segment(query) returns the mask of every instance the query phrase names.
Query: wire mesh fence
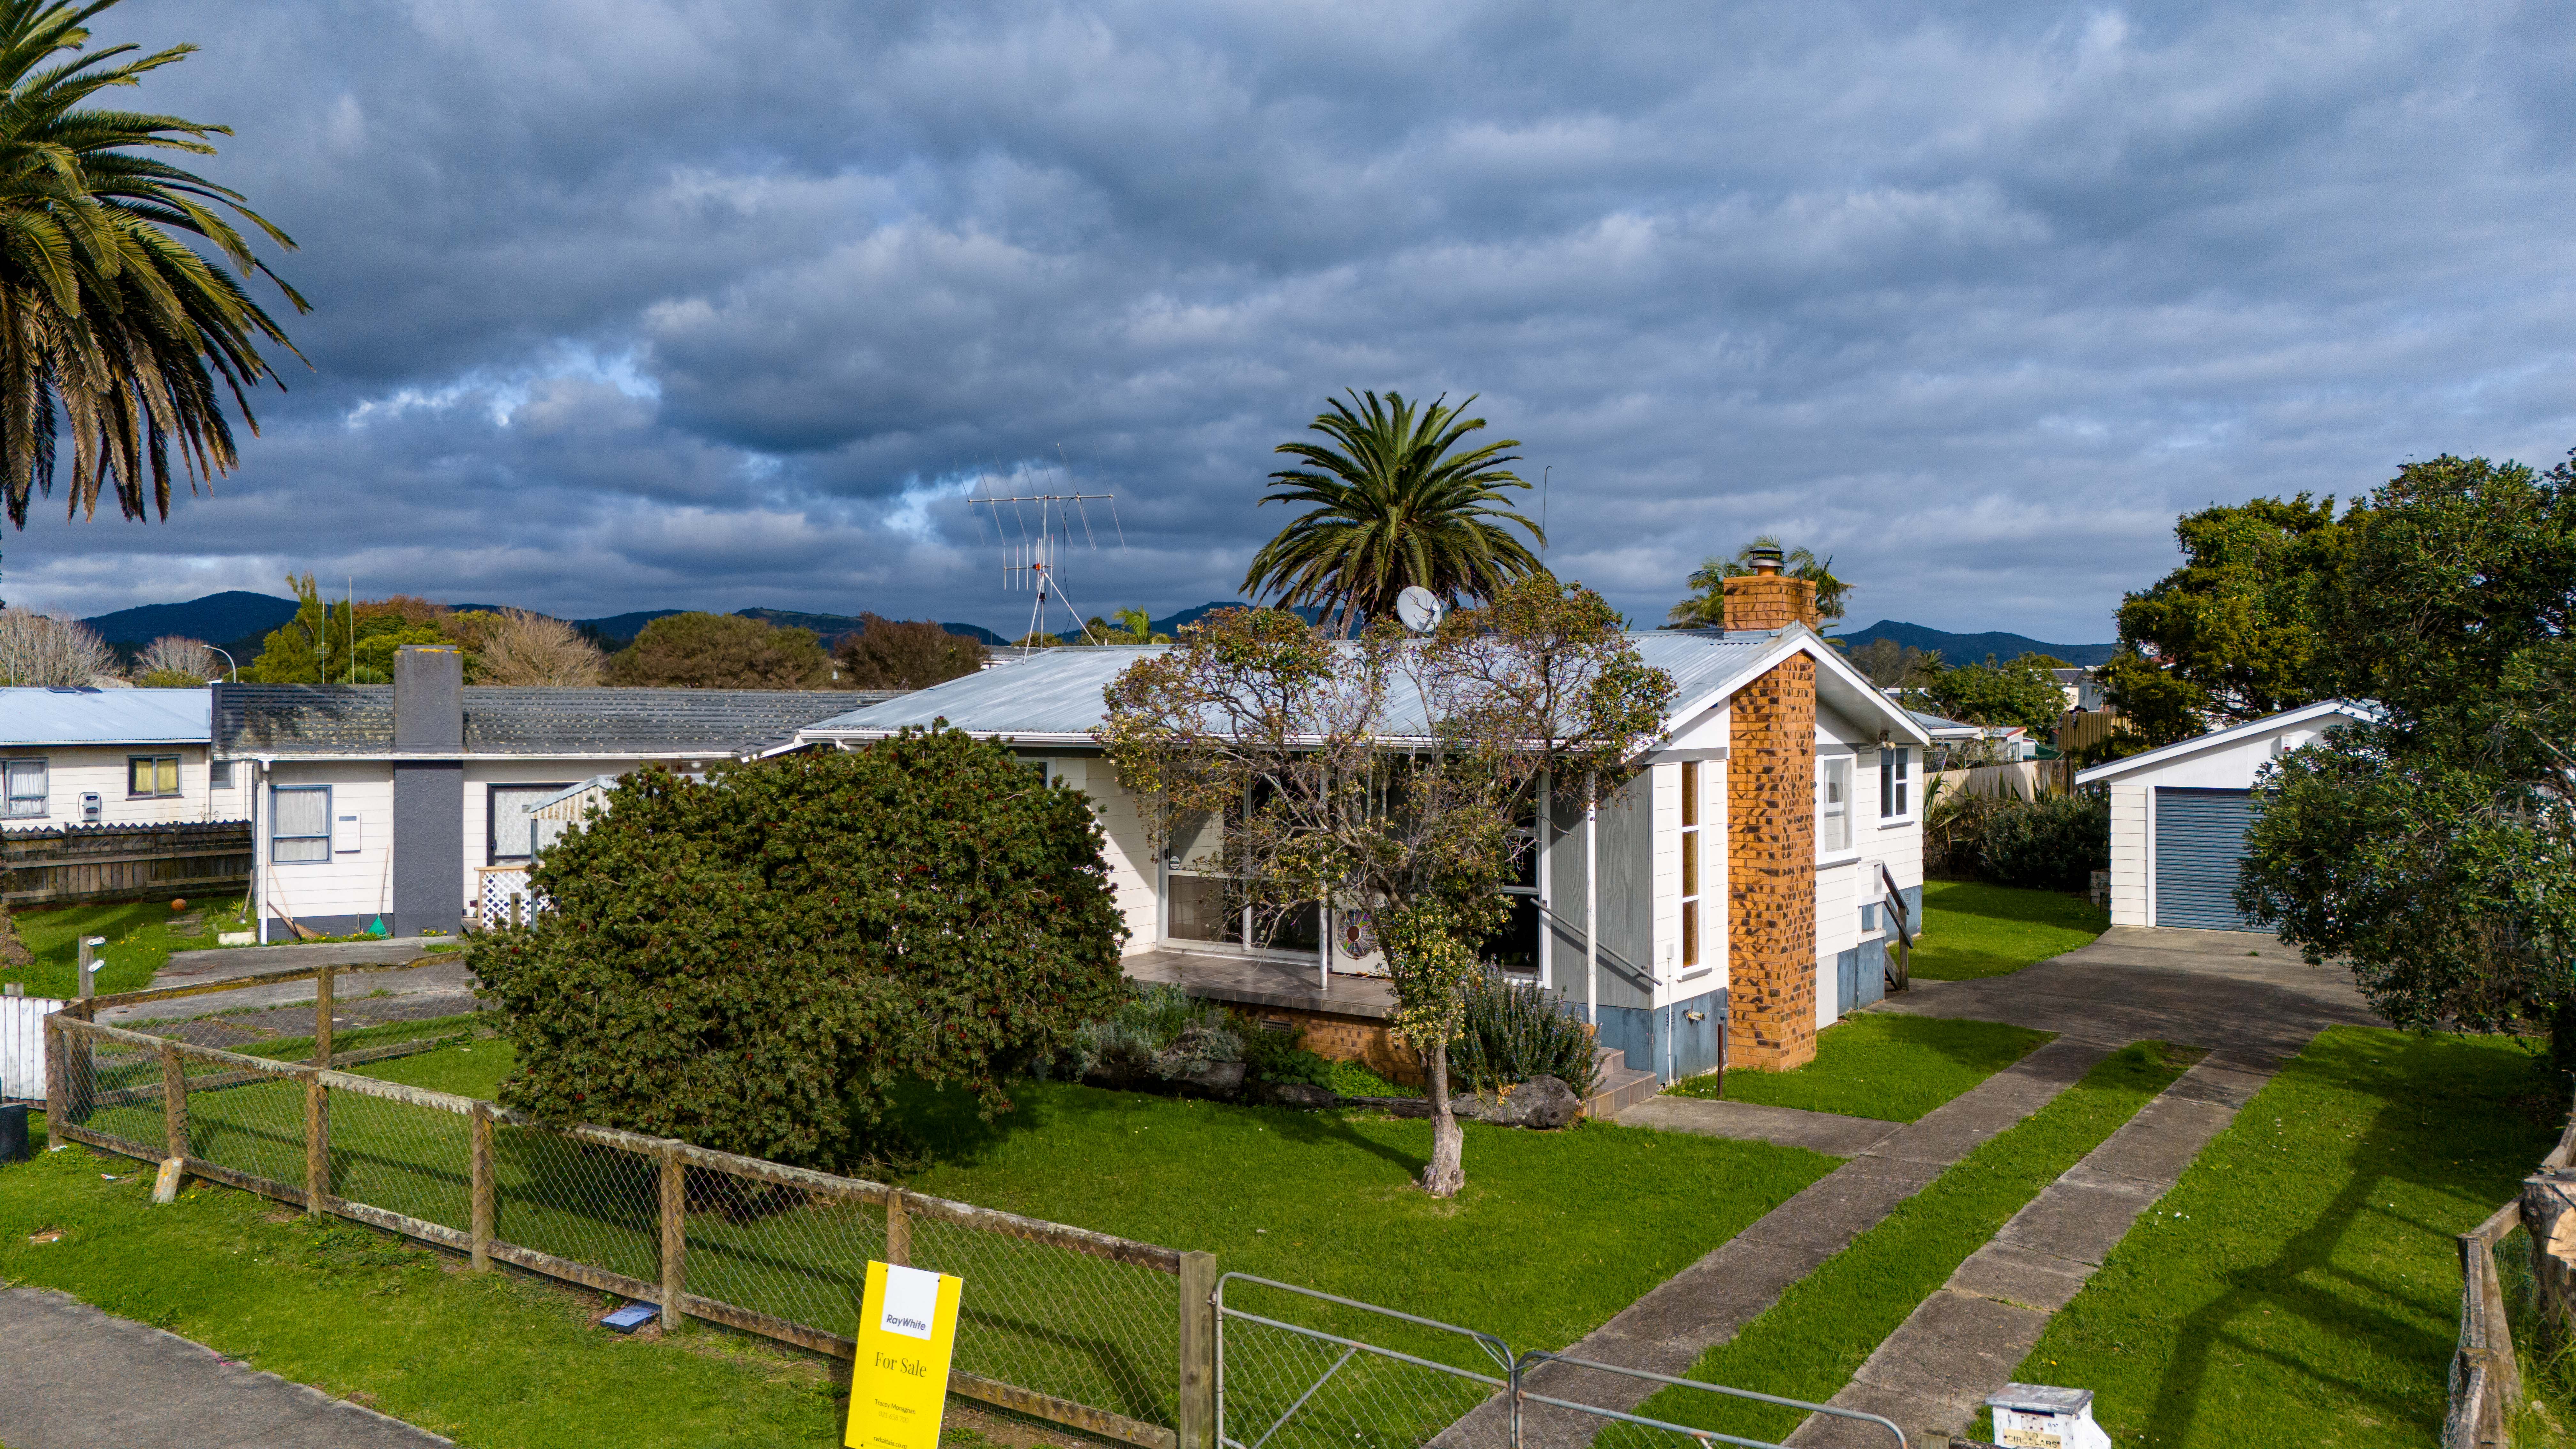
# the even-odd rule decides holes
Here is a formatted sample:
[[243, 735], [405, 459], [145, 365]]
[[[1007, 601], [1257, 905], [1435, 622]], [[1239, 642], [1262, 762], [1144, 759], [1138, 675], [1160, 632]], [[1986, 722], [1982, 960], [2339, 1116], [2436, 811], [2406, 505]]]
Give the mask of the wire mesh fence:
[[964, 1282], [951, 1390], [1154, 1449], [1175, 1449], [1188, 1422], [1183, 1253], [659, 1138], [595, 1128], [551, 1129], [485, 1102], [315, 1067], [250, 1057], [78, 1020], [69, 1012], [54, 1016], [47, 1060], [49, 1129], [58, 1137], [153, 1161], [180, 1156], [197, 1175], [513, 1266], [660, 1305], [667, 1321], [684, 1314], [848, 1357], [871, 1258], [949, 1273]]

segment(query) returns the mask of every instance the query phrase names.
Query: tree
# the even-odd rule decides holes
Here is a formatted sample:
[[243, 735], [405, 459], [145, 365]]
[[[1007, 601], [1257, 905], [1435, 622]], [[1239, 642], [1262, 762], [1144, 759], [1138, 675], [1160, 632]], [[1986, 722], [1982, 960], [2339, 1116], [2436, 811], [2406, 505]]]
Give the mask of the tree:
[[2322, 618], [2354, 519], [2337, 517], [2333, 497], [2316, 500], [2303, 492], [2292, 499], [2256, 498], [2242, 505], [2216, 506], [2180, 518], [2175, 531], [2186, 562], [2147, 590], [2126, 595], [2118, 614], [2121, 651], [2104, 673], [2107, 702], [2136, 723], [2143, 735], [2162, 743], [2202, 732], [2204, 719], [2240, 724], [2330, 696], [2333, 656]]
[[251, 682], [325, 684], [350, 682], [355, 629], [352, 605], [345, 601], [335, 605], [321, 598], [315, 576], [309, 572], [299, 578], [290, 574], [286, 580], [299, 602], [297, 615], [265, 637], [261, 652], [242, 673]]
[[835, 655], [843, 685], [859, 690], [915, 690], [977, 672], [984, 666], [984, 648], [977, 640], [953, 634], [936, 621], [898, 621], [863, 613], [861, 630], [842, 639]]
[[1943, 670], [1932, 679], [1926, 691], [1933, 705], [1944, 715], [1989, 727], [2019, 726], [2038, 736], [2052, 732], [2066, 711], [2064, 690], [2051, 672], [2056, 663], [2045, 656], [2028, 654], [1999, 665], [1991, 655], [1981, 664]]
[[0, 683], [12, 686], [69, 687], [86, 686], [101, 677], [114, 675], [117, 657], [96, 632], [79, 622], [51, 617], [23, 609], [0, 609]]
[[1090, 804], [1080, 792], [1042, 780], [1002, 745], [944, 731], [908, 733], [855, 752], [818, 752], [723, 768], [706, 784], [648, 768], [621, 781], [603, 814], [568, 832], [538, 857], [531, 885], [549, 905], [528, 927], [478, 937], [467, 959], [517, 1056], [500, 1100], [554, 1124], [583, 1122], [681, 1138], [711, 1148], [829, 1169], [849, 1164], [899, 1079], [965, 1085], [993, 1112], [1009, 1108], [1002, 1081], [1070, 1048], [1078, 1025], [1115, 1009], [1123, 927]]
[[810, 689], [830, 684], [830, 664], [811, 631], [800, 628], [781, 628], [758, 619], [707, 613], [681, 613], [650, 621], [630, 645], [609, 660], [608, 682], [623, 686], [755, 689]]
[[606, 668], [606, 655], [571, 624], [555, 618], [516, 609], [500, 610], [499, 621], [484, 632], [475, 671], [476, 682], [486, 685], [532, 687], [584, 687], [600, 685]]
[[1614, 789], [1658, 730], [1675, 685], [1640, 659], [1615, 612], [1594, 592], [1540, 575], [1502, 586], [1486, 608], [1450, 615], [1430, 639], [1411, 639], [1384, 617], [1347, 642], [1280, 610], [1224, 610], [1201, 621], [1173, 649], [1134, 662], [1107, 688], [1108, 718], [1097, 734], [1125, 787], [1140, 799], [1149, 835], [1160, 848], [1184, 825], [1214, 824], [1231, 892], [1268, 940], [1286, 917], [1323, 900], [1372, 918], [1399, 1004], [1393, 1025], [1426, 1059], [1436, 1129], [1422, 1187], [1440, 1197], [1462, 1186], [1461, 1135], [1449, 1102], [1447, 1066], [1478, 944], [1506, 918], [1502, 888], [1531, 843], [1520, 834], [1544, 780], [1561, 789], [1591, 774]]
[[1925, 689], [1944, 667], [1941, 653], [1904, 645], [1880, 636], [1848, 652], [1849, 661], [1878, 687], [1911, 690]]
[[163, 636], [152, 641], [138, 654], [134, 668], [138, 686], [148, 688], [200, 688], [224, 671], [220, 659], [204, 642], [181, 636]]
[[110, 488], [126, 518], [168, 517], [173, 454], [193, 487], [237, 466], [238, 455], [222, 401], [226, 392], [255, 433], [245, 391], [273, 377], [262, 343], [294, 351], [282, 329], [250, 296], [235, 273], [267, 275], [299, 312], [308, 304], [258, 259], [224, 213], [245, 221], [276, 245], [292, 250], [292, 239], [249, 208], [243, 195], [147, 153], [215, 154], [209, 139], [230, 129], [166, 115], [82, 108], [98, 91], [139, 85], [142, 77], [195, 51], [181, 44], [144, 56], [130, 43], [80, 55], [92, 37], [85, 24], [116, 1], [8, 0], [0, 4], [0, 79], [10, 103], [0, 115], [0, 421], [0, 461], [11, 522], [23, 529], [32, 489], [52, 493], [60, 420], [71, 432], [70, 514], [94, 513], [100, 488]]
[[1505, 490], [1529, 486], [1507, 468], [1516, 439], [1455, 452], [1486, 420], [1463, 416], [1474, 396], [1451, 408], [1443, 396], [1426, 407], [1374, 391], [1333, 400], [1309, 427], [1332, 442], [1287, 441], [1275, 449], [1310, 465], [1273, 472], [1263, 502], [1315, 504], [1257, 552], [1241, 585], [1253, 598], [1275, 592], [1278, 607], [1317, 606], [1345, 638], [1364, 621], [1391, 617], [1396, 597], [1406, 586], [1419, 586], [1452, 603], [1490, 597], [1512, 582], [1546, 572], [1537, 557], [1508, 530], [1515, 525], [1543, 544], [1540, 528], [1502, 503]]
[[1085, 623], [1082, 642], [1096, 644], [1121, 645], [1140, 645], [1172, 642], [1173, 635], [1153, 630], [1149, 612], [1139, 608], [1115, 610], [1115, 624], [1096, 616]]
[[1786, 551], [1776, 535], [1764, 534], [1729, 559], [1710, 557], [1686, 580], [1695, 593], [1668, 610], [1668, 624], [1673, 627], [1724, 628], [1723, 580], [1755, 573], [1754, 556], [1760, 550], [1781, 551], [1781, 561], [1788, 576], [1816, 583], [1815, 606], [1820, 620], [1829, 623], [1845, 616], [1845, 599], [1853, 586], [1831, 574], [1831, 558], [1820, 560], [1805, 546]]
[[2447, 456], [2406, 466], [2345, 524], [2351, 534], [2322, 618], [2334, 645], [2328, 679], [2345, 694], [2377, 701], [2378, 719], [2333, 731], [2269, 766], [2258, 788], [2236, 902], [2314, 962], [2343, 957], [2375, 1010], [2403, 1027], [2546, 1028], [2556, 1072], [2576, 1071], [2576, 893], [2567, 888], [2576, 849], [2569, 781], [2576, 775], [2576, 465], [2564, 463], [2542, 476], [2523, 466]]

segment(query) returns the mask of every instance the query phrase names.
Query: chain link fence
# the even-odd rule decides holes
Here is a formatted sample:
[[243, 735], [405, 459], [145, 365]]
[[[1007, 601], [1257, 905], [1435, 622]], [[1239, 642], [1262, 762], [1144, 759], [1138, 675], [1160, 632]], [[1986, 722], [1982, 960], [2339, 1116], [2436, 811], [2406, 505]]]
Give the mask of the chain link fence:
[[952, 1274], [964, 1282], [951, 1391], [1150, 1449], [1173, 1449], [1202, 1424], [1208, 1371], [1195, 1372], [1190, 1288], [1203, 1317], [1214, 1275], [1197, 1255], [663, 1139], [598, 1128], [551, 1129], [487, 1102], [316, 1067], [272, 1061], [96, 1024], [64, 1011], [48, 1018], [47, 1103], [51, 1135], [153, 1162], [180, 1156], [191, 1174], [470, 1254], [478, 1269], [495, 1262], [660, 1306], [666, 1325], [688, 1315], [847, 1359], [871, 1258]]

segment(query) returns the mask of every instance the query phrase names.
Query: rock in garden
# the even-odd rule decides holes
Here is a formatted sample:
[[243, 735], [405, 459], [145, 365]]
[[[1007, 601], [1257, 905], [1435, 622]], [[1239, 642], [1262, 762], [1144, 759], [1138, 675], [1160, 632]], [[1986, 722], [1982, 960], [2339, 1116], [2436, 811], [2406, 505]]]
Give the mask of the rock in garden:
[[1304, 1082], [1266, 1083], [1264, 1095], [1267, 1101], [1274, 1105], [1306, 1109], [1322, 1109], [1334, 1107], [1341, 1099], [1328, 1088]]
[[1493, 1123], [1543, 1129], [1561, 1128], [1572, 1123], [1580, 1113], [1581, 1101], [1566, 1082], [1552, 1075], [1540, 1075], [1522, 1083], [1484, 1115], [1484, 1119]]

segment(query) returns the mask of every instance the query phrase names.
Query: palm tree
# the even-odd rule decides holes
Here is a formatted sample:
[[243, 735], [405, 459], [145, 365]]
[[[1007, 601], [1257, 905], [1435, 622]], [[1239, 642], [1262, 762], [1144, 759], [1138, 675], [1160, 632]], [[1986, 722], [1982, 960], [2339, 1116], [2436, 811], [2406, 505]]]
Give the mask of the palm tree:
[[[241, 194], [145, 153], [155, 150], [214, 155], [209, 139], [230, 129], [169, 116], [80, 107], [97, 91], [126, 85], [195, 51], [187, 44], [111, 64], [141, 47], [120, 44], [83, 57], [90, 19], [118, 0], [0, 0], [0, 348], [0, 479], [11, 521], [23, 529], [31, 491], [53, 491], [59, 428], [68, 424], [72, 453], [69, 512], [94, 515], [101, 488], [112, 490], [125, 517], [145, 518], [147, 505], [168, 518], [173, 450], [193, 489], [239, 464], [222, 397], [226, 392], [256, 433], [244, 391], [274, 377], [259, 343], [295, 350], [275, 321], [251, 299], [233, 272], [266, 274], [299, 312], [309, 305], [254, 255], [223, 212], [245, 219], [276, 244], [292, 250], [293, 240], [247, 207]], [[232, 264], [231, 272], [189, 246], [191, 236]]]
[[1504, 526], [1516, 524], [1542, 545], [1542, 530], [1501, 503], [1504, 489], [1529, 486], [1506, 468], [1517, 440], [1503, 440], [1452, 455], [1465, 436], [1486, 426], [1484, 419], [1461, 417], [1474, 398], [1450, 408], [1443, 397], [1424, 408], [1391, 391], [1383, 399], [1373, 392], [1348, 394], [1355, 407], [1334, 398], [1309, 427], [1340, 446], [1293, 440], [1276, 448], [1313, 466], [1274, 472], [1264, 500], [1318, 505], [1282, 529], [1253, 559], [1242, 587], [1255, 597], [1276, 590], [1278, 607], [1319, 606], [1325, 621], [1346, 635], [1361, 620], [1389, 615], [1402, 588], [1419, 585], [1450, 602], [1487, 597], [1513, 581], [1545, 570], [1539, 558]]
[[1816, 583], [1815, 607], [1820, 621], [1831, 622], [1843, 618], [1850, 584], [1831, 575], [1831, 557], [1820, 561], [1807, 547], [1784, 551], [1778, 537], [1766, 534], [1758, 537], [1731, 559], [1709, 558], [1686, 580], [1695, 593], [1668, 610], [1668, 627], [1724, 627], [1723, 580], [1754, 573], [1754, 555], [1761, 549], [1780, 554], [1788, 576]]

